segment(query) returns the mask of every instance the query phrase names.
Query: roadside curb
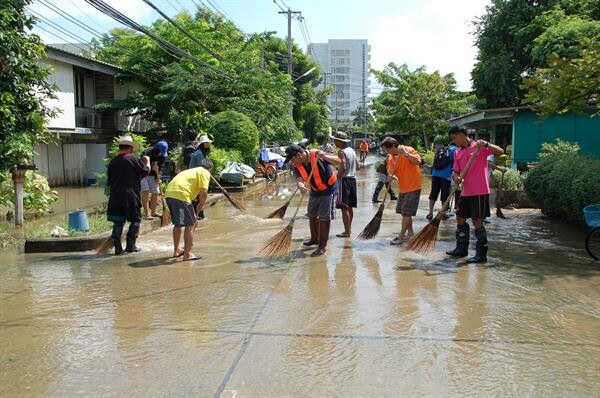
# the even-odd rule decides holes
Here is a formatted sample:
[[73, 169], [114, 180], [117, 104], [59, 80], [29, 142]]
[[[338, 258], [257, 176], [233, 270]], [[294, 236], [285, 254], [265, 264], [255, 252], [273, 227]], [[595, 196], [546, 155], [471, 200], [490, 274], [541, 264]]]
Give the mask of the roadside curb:
[[[93, 250], [112, 234], [109, 232], [104, 232], [87, 236], [56, 238], [48, 238], [26, 239], [24, 247], [24, 253], [68, 252], [77, 252]], [[143, 220], [140, 227], [140, 234], [144, 234], [162, 227], [160, 218], [152, 220]], [[211, 205], [224, 198], [224, 194], [210, 194], [207, 199], [206, 206]]]

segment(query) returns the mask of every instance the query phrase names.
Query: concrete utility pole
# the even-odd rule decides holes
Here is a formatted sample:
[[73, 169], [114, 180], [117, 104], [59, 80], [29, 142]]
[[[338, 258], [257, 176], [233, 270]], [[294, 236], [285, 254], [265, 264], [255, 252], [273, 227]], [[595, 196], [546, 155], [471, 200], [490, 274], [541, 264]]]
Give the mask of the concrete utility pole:
[[287, 37], [288, 51], [288, 73], [293, 80], [292, 72], [293, 68], [292, 49], [291, 25], [292, 17], [297, 14], [299, 15], [302, 13], [299, 11], [291, 11], [288, 7], [288, 11], [281, 11], [277, 13], [281, 14], [285, 14], [287, 16], [288, 24], [288, 33]]

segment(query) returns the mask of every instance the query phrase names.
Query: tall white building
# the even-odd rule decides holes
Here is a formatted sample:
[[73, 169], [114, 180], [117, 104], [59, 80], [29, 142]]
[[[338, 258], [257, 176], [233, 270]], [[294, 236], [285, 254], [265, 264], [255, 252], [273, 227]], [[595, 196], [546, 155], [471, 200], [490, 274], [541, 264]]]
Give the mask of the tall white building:
[[350, 123], [354, 117], [350, 114], [358, 107], [369, 103], [370, 81], [369, 77], [370, 63], [370, 47], [367, 40], [328, 40], [328, 43], [313, 43], [308, 46], [308, 54], [318, 63], [325, 75], [324, 84], [333, 85], [334, 91], [328, 98], [328, 104], [331, 110], [330, 119], [331, 123]]

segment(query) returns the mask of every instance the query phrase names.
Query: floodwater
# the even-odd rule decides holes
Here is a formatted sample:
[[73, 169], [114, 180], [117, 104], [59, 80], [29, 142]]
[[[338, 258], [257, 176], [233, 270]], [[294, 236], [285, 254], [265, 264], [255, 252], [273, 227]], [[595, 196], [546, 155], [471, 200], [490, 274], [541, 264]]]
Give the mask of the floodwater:
[[[399, 228], [399, 218], [388, 205], [378, 238], [367, 242], [332, 237], [342, 230], [340, 217], [333, 223], [328, 255], [314, 259], [300, 248], [301, 238], [309, 233], [306, 219], [296, 220], [292, 256], [283, 260], [266, 260], [256, 255], [265, 242], [289, 221], [259, 219], [279, 206], [292, 187], [284, 185], [246, 196], [245, 201], [251, 215], [241, 215], [224, 201], [210, 208], [197, 230], [195, 252], [204, 258], [195, 262], [172, 261], [169, 227], [141, 237], [142, 254], [113, 257], [90, 253], [31, 255], [7, 252], [0, 267], [0, 397], [71, 396], [315, 397], [425, 396], [430, 397], [463, 396], [600, 396], [600, 265], [589, 260], [583, 247], [585, 232], [549, 221], [534, 211], [505, 211], [506, 221], [493, 217], [488, 227], [490, 238], [490, 261], [483, 266], [447, 259], [443, 252], [454, 246], [452, 219], [442, 223], [439, 242], [429, 256], [420, 256], [388, 243]], [[372, 167], [359, 171], [359, 204], [353, 225], [356, 236], [377, 210], [369, 201], [376, 178]], [[416, 231], [425, 225], [426, 186], [416, 222]], [[293, 213], [294, 200], [286, 216]]]

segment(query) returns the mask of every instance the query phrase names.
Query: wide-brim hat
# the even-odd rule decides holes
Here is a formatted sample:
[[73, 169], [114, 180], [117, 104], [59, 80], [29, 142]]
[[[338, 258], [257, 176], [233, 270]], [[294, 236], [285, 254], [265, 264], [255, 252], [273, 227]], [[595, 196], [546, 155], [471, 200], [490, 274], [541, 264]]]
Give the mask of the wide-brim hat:
[[206, 135], [204, 135], [200, 137], [198, 141], [198, 145], [200, 145], [206, 142], [206, 143], [210, 143], [214, 142]]
[[330, 137], [331, 139], [336, 140], [347, 143], [351, 141], [347, 134], [344, 132], [338, 132], [332, 135], [330, 135]]
[[132, 137], [130, 135], [126, 135], [119, 138], [119, 143], [117, 144], [122, 145], [131, 146], [135, 152], [136, 151], [140, 148], [140, 147], [139, 143], [133, 141]]

